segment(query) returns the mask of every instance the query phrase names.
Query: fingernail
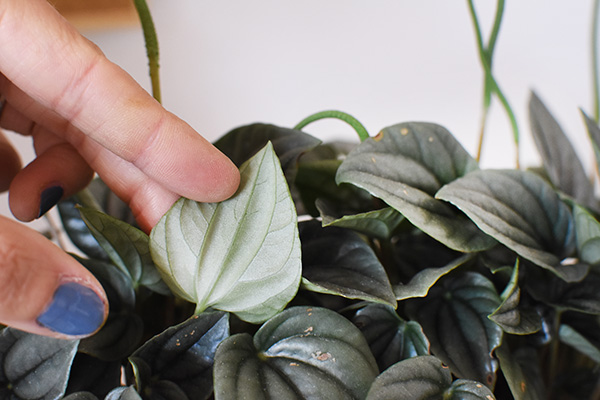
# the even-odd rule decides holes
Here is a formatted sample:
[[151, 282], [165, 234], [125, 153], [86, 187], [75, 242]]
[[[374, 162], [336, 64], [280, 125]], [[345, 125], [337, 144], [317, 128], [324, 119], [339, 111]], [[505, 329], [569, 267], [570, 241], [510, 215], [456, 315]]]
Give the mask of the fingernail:
[[94, 332], [101, 326], [104, 321], [104, 316], [105, 304], [92, 289], [73, 282], [62, 284], [55, 292], [52, 301], [46, 310], [37, 318], [37, 322], [41, 325], [55, 332], [67, 335], [78, 336], [90, 334]]
[[41, 195], [41, 199], [40, 204], [38, 218], [42, 216], [47, 212], [54, 206], [56, 205], [63, 195], [64, 191], [62, 187], [58, 186], [53, 186], [44, 190]]

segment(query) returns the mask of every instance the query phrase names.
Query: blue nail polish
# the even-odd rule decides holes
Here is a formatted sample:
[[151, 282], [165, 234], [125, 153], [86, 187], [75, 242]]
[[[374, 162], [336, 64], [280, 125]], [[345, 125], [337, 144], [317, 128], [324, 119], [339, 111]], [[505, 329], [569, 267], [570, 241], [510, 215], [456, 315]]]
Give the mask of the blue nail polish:
[[37, 322], [41, 325], [51, 330], [62, 334], [76, 336], [89, 334], [95, 331], [101, 326], [104, 321], [104, 312], [105, 306], [103, 302], [93, 290], [89, 288], [73, 282], [62, 284], [56, 291], [52, 301], [46, 310], [37, 318]]
[[58, 201], [63, 197], [64, 191], [62, 187], [58, 186], [53, 186], [44, 190], [41, 195], [38, 218], [42, 216], [58, 203]]

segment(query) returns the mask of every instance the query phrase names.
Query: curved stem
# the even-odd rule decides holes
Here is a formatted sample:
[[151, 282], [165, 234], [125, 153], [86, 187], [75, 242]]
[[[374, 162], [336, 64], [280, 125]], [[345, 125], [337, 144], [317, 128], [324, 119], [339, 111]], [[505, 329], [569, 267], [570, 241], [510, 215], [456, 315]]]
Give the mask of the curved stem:
[[158, 41], [154, 25], [146, 0], [133, 0], [141, 22], [145, 41], [145, 42], [149, 65], [149, 72], [151, 81], [153, 96], [160, 104], [161, 101], [161, 95], [159, 73], [159, 56]]
[[366, 129], [357, 119], [346, 113], [341, 111], [335, 110], [328, 110], [313, 114], [304, 119], [296, 125], [293, 129], [300, 130], [309, 124], [320, 119], [331, 118], [342, 120], [351, 126], [355, 130], [359, 137], [361, 142], [365, 140], [370, 137]]
[[594, 2], [592, 18], [593, 18], [592, 25], [591, 51], [592, 57], [592, 72], [593, 82], [594, 104], [594, 118], [597, 124], [600, 118], [600, 89], [598, 65], [598, 36], [600, 5], [600, 0], [595, 0]]
[[469, 10], [475, 30], [480, 61], [484, 69], [484, 85], [483, 114], [479, 140], [477, 160], [480, 158], [481, 150], [485, 132], [485, 124], [487, 120], [487, 115], [491, 100], [491, 95], [496, 94], [504, 109], [509, 119], [513, 133], [513, 136], [516, 147], [516, 167], [520, 168], [519, 145], [519, 133], [517, 121], [513, 111], [493, 75], [491, 67], [492, 63], [493, 55], [503, 16], [505, 0], [498, 0], [494, 23], [487, 48], [484, 44], [481, 29], [474, 5], [473, 0], [468, 0]]

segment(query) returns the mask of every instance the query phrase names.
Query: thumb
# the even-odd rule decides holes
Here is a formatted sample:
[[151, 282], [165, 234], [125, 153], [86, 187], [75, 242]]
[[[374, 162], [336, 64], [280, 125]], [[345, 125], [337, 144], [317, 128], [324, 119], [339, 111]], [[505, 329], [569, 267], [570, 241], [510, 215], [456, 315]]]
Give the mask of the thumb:
[[63, 338], [74, 338], [87, 336], [97, 331], [105, 321], [108, 311], [108, 302], [102, 286], [89, 271], [39, 233], [5, 217], [0, 217], [0, 296], [0, 323], [22, 330], [41, 335]]

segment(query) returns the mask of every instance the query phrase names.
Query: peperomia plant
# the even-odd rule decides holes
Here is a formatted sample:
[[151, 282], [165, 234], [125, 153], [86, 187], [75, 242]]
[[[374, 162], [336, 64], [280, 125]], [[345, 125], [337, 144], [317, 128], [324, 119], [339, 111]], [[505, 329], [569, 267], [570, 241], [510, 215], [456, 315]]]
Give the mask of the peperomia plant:
[[[570, 142], [538, 96], [532, 94], [529, 110], [532, 132], [543, 160], [543, 168], [527, 171], [519, 169], [483, 170], [447, 129], [433, 123], [411, 122], [389, 126], [371, 138], [357, 120], [341, 112], [317, 113], [291, 129], [260, 123], [236, 128], [214, 143], [240, 167], [242, 183], [233, 198], [217, 204], [201, 204], [182, 197], [147, 235], [136, 227], [129, 211], [99, 179], [85, 191], [58, 204], [63, 227], [80, 252], [74, 256], [98, 278], [110, 299], [110, 312], [106, 324], [95, 336], [79, 341], [49, 339], [5, 328], [0, 335], [0, 397], [10, 399], [291, 399], [572, 399], [599, 398], [600, 358], [600, 202]], [[324, 143], [301, 129], [322, 117], [339, 117], [358, 129], [360, 144]], [[583, 114], [594, 150], [600, 149], [600, 127]], [[491, 80], [485, 96], [497, 90]], [[486, 66], [486, 79], [492, 79], [490, 65]]]

